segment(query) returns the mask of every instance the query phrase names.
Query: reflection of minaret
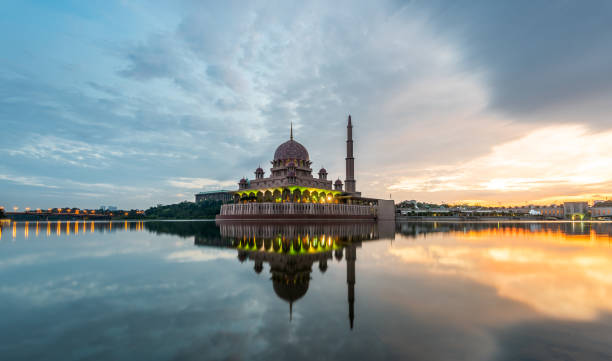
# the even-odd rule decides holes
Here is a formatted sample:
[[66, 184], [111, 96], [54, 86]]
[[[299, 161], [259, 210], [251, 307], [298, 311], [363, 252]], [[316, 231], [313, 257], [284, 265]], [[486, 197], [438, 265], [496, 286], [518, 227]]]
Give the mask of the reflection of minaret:
[[356, 247], [354, 245], [346, 246], [347, 277], [348, 291], [349, 314], [350, 328], [353, 329], [354, 313], [354, 297], [355, 275]]
[[345, 191], [348, 193], [356, 193], [356, 188], [354, 176], [354, 162], [353, 151], [352, 126], [351, 117], [350, 114], [348, 118], [347, 133], [347, 145], [346, 168]]

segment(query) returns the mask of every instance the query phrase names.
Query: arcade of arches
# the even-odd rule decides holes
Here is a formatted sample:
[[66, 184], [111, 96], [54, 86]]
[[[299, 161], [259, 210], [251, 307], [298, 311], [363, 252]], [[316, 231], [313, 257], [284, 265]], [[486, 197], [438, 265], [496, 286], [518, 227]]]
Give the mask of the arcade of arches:
[[299, 187], [285, 187], [283, 188], [276, 188], [238, 191], [234, 193], [234, 203], [250, 203], [254, 202], [261, 203], [284, 203], [288, 202], [299, 203], [339, 203], [341, 192], [337, 191]]

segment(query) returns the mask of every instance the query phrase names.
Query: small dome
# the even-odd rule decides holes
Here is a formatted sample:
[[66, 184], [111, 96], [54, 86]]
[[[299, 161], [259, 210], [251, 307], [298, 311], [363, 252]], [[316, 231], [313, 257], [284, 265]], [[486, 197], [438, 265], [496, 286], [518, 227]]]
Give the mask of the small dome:
[[246, 182], [248, 181], [244, 178], [240, 179], [239, 183], [242, 184], [248, 183]]
[[319, 171], [319, 174], [327, 174], [327, 172], [325, 168], [321, 168]]
[[256, 173], [264, 173], [264, 170], [260, 167], [258, 167], [255, 172]]
[[339, 179], [337, 179], [334, 184], [337, 185], [342, 185], [343, 184], [341, 180]]
[[305, 147], [297, 141], [290, 139], [290, 140], [280, 145], [276, 150], [274, 156], [274, 161], [278, 160], [295, 159], [307, 161], [309, 160], [309, 155]]
[[323, 260], [319, 261], [319, 268], [321, 272], [322, 273], [326, 273], [324, 272], [328, 269], [327, 262], [326, 260]]
[[247, 258], [247, 256], [246, 252], [239, 252], [238, 257], [239, 260], [242, 264]]

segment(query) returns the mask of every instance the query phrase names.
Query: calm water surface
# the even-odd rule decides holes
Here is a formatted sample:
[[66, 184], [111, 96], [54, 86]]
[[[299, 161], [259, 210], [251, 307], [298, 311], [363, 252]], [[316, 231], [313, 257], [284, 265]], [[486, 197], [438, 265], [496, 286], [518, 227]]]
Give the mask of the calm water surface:
[[5, 360], [192, 360], [356, 360], [367, 359], [430, 360], [612, 360], [612, 223], [526, 223], [270, 224], [254, 223], [217, 225], [213, 222], [124, 222], [101, 223], [65, 222], [4, 224], [0, 234], [0, 359]]

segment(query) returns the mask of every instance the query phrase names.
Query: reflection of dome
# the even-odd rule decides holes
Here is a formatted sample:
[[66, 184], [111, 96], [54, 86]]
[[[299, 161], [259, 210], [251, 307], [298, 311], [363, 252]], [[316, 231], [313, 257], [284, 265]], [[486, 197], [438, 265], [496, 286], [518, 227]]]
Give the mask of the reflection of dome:
[[327, 269], [327, 260], [324, 259], [319, 261], [319, 268], [322, 273], [324, 273]]
[[289, 280], [289, 282], [285, 282], [281, 279], [273, 279], [273, 288], [277, 296], [282, 299], [290, 303], [291, 303], [303, 297], [306, 293], [308, 289], [309, 285], [309, 281], [303, 282], [298, 281], [293, 284], [293, 280]]
[[239, 252], [238, 254], [238, 258], [241, 263], [243, 263], [247, 258], [247, 253], [245, 252]]
[[286, 142], [280, 145], [276, 150], [274, 156], [274, 160], [280, 160], [293, 159], [309, 161], [309, 155], [305, 147], [298, 142], [292, 139], [291, 139]]

